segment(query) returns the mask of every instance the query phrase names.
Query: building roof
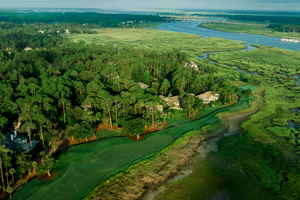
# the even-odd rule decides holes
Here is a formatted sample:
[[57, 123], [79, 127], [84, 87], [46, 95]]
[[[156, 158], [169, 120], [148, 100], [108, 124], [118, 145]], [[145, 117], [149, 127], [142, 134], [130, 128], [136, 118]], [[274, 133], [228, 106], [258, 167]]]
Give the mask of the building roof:
[[34, 50], [30, 47], [28, 47], [24, 48], [25, 51], [32, 50]]
[[214, 96], [212, 91], [207, 91], [209, 92], [206, 92], [197, 96], [195, 97], [197, 97], [204, 100], [204, 104], [207, 104], [211, 102], [209, 101], [216, 101], [218, 98], [219, 94], [215, 94]]
[[182, 100], [183, 99], [178, 96], [166, 97], [162, 95], [158, 96], [161, 97], [166, 103], [168, 105], [171, 107], [174, 105], [175, 108], [180, 108], [180, 103]]
[[141, 82], [138, 83], [143, 90], [145, 90], [149, 88], [149, 85], [147, 85]]
[[1, 145], [2, 145], [9, 149], [11, 153], [12, 153], [14, 149], [18, 147], [22, 148], [27, 151], [29, 151], [35, 147], [38, 142], [33, 140], [31, 143], [31, 146], [30, 143], [28, 141], [26, 136], [22, 135], [18, 135], [11, 133], [7, 133], [6, 135], [6, 139], [1, 141]]

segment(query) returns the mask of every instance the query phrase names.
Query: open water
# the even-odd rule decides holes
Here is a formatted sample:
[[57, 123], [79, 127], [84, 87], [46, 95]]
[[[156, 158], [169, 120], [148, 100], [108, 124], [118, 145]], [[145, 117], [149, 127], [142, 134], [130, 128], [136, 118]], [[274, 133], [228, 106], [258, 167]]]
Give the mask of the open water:
[[220, 38], [234, 40], [245, 42], [245, 46], [247, 46], [249, 51], [256, 48], [250, 45], [257, 44], [275, 47], [290, 50], [300, 51], [300, 43], [286, 42], [282, 42], [280, 39], [282, 38], [270, 37], [261, 35], [241, 33], [233, 33], [220, 31], [198, 27], [196, 26], [202, 23], [209, 21], [227, 21], [223, 18], [209, 18], [204, 20], [196, 22], [195, 21], [187, 22], [183, 22], [167, 23], [158, 25], [158, 29], [161, 30], [176, 32], [185, 33], [195, 34], [201, 36], [205, 38], [210, 37]]

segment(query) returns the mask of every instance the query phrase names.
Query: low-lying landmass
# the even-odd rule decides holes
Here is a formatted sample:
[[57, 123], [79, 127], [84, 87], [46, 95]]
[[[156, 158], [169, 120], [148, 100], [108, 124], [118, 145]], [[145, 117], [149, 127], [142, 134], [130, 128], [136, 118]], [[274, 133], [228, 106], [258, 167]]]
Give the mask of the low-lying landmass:
[[[9, 22], [1, 23], [0, 32], [2, 40], [0, 50], [1, 71], [0, 106], [0, 130], [2, 134], [0, 172], [3, 199], [13, 194], [14, 199], [66, 199], [135, 199], [144, 198], [148, 188], [154, 191], [165, 187], [165, 191], [160, 193], [155, 199], [207, 199], [217, 197], [236, 199], [258, 199], [262, 196], [266, 199], [298, 199], [300, 145], [299, 141], [300, 103], [300, 52], [256, 45], [257, 49], [250, 51], [239, 51], [246, 48], [242, 42], [213, 38], [204, 39], [196, 35], [135, 28], [141, 24], [154, 27], [164, 19], [158, 16], [113, 15], [111, 21], [104, 18], [114, 14], [82, 14], [68, 13], [66, 18], [59, 12], [58, 23], [52, 21], [53, 13], [28, 13], [27, 18], [23, 19], [24, 13], [14, 15], [8, 12], [0, 15], [0, 19], [11, 19], [13, 23]], [[212, 137], [218, 137], [219, 148], [198, 160], [192, 159], [197, 153], [198, 146]], [[226, 129], [232, 125], [228, 115], [243, 116], [242, 128], [227, 134]], [[191, 167], [190, 175], [173, 183], [168, 182], [185, 166]], [[258, 16], [258, 22], [246, 29], [266, 32]], [[220, 52], [211, 54], [204, 60], [198, 59], [206, 52]], [[87, 17], [89, 24], [83, 24], [82, 15]], [[35, 23], [35, 18], [44, 23]], [[97, 16], [102, 22], [95, 22]], [[79, 23], [74, 23], [73, 16]]]
[[273, 37], [285, 38], [296, 39], [300, 39], [300, 33], [298, 32], [287, 32], [277, 31], [273, 29], [268, 27], [270, 25], [259, 24], [255, 24], [252, 22], [242, 22], [237, 21], [230, 23], [212, 22], [204, 23], [199, 26], [202, 27], [221, 31], [230, 32], [243, 33], [254, 34], [263, 35]]

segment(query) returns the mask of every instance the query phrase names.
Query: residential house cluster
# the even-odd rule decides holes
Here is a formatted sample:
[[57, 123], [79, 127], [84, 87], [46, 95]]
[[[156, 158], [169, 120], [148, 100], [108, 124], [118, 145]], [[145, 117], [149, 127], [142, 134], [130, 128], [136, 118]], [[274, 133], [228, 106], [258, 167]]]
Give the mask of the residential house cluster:
[[203, 100], [204, 102], [203, 101], [204, 106], [206, 104], [209, 104], [211, 101], [215, 101], [219, 99], [218, 98], [219, 94], [217, 94], [211, 91], [207, 91], [209, 92], [206, 92], [195, 97], [199, 97], [198, 98]]
[[[182, 97], [176, 96], [166, 97], [162, 95], [159, 95], [163, 100], [170, 108], [178, 110], [182, 110], [181, 106], [180, 108], [180, 103], [183, 99]], [[218, 100], [218, 96], [220, 95], [212, 91], [208, 91], [206, 92], [196, 96], [198, 98], [203, 100], [203, 104], [206, 105], [206, 104], [210, 104], [210, 102]], [[150, 86], [143, 83], [139, 82], [140, 87], [145, 91]], [[156, 108], [161, 112], [163, 112], [163, 107], [164, 106], [160, 105]], [[195, 94], [191, 93], [186, 94], [195, 96]]]

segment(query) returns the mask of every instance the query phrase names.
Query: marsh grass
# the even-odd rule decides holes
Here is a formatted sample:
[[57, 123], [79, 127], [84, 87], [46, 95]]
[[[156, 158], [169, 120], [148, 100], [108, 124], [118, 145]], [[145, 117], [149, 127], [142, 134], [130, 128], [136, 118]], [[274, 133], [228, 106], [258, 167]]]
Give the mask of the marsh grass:
[[163, 52], [175, 49], [179, 49], [190, 54], [193, 61], [198, 61], [194, 55], [202, 56], [202, 52], [223, 51], [227, 51], [238, 50], [246, 48], [243, 44], [243, 42], [222, 39], [216, 38], [208, 38], [204, 39], [199, 36], [191, 34], [177, 33], [165, 31], [161, 31], [148, 29], [107, 29], [103, 30], [99, 30], [97, 34], [74, 34], [65, 37], [74, 40], [72, 41], [77, 42], [81, 40], [88, 44], [92, 43], [93, 39], [96, 38], [95, 44], [111, 44], [119, 46], [128, 45], [137, 48], [149, 49], [157, 51], [163, 51]]
[[[255, 34], [264, 35], [273, 37], [286, 38], [296, 39], [300, 39], [300, 33], [287, 32], [275, 31], [272, 29], [265, 26], [258, 26], [242, 25], [226, 24], [208, 23], [204, 23], [206, 24], [201, 24], [201, 27], [203, 27], [216, 30], [228, 32], [233, 32], [242, 33]], [[248, 24], [255, 24], [252, 22], [248, 22]], [[241, 23], [239, 22], [234, 22], [237, 23]]]
[[[179, 180], [168, 187], [165, 192], [157, 196], [154, 200], [167, 200], [180, 199], [184, 200], [197, 199], [209, 199], [219, 192], [228, 190], [230, 199], [261, 199], [262, 196], [265, 199], [277, 199], [277, 195], [274, 192], [279, 190], [282, 179], [281, 174], [274, 170], [282, 161], [282, 160], [274, 158], [274, 152], [266, 147], [266, 145], [246, 138], [242, 136], [233, 136], [230, 138], [226, 138], [219, 143], [220, 150], [215, 153], [209, 153], [208, 159], [199, 161], [196, 165], [196, 170], [189, 176]], [[248, 177], [246, 179], [240, 171], [242, 169]]]

